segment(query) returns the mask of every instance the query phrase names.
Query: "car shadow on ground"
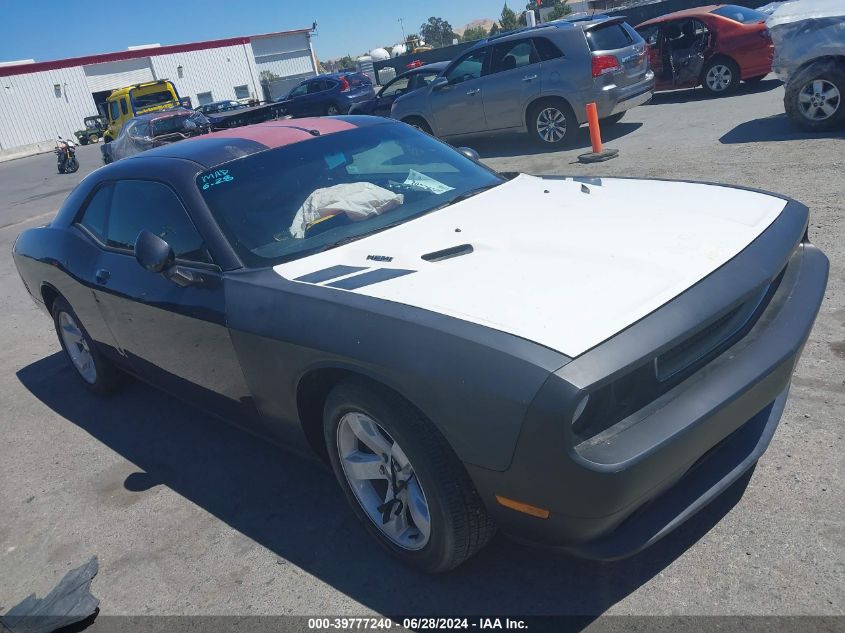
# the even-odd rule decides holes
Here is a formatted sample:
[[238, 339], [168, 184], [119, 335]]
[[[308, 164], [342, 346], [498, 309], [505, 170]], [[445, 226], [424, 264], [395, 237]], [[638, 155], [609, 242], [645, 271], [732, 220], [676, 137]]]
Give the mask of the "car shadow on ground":
[[784, 84], [776, 78], [772, 78], [749, 84], [742, 81], [733, 93], [721, 96], [712, 96], [700, 87], [660, 92], [656, 92], [646, 106], [684, 103], [714, 99], [729, 99], [746, 95], [767, 92]]
[[294, 564], [377, 613], [388, 615], [576, 615], [584, 625], [638, 588], [690, 548], [736, 504], [748, 483], [750, 473], [683, 526], [644, 553], [614, 564], [588, 561], [518, 545], [500, 536], [476, 557], [449, 574], [425, 576], [398, 564], [377, 546], [354, 519], [330, 471], [319, 462], [296, 456], [228, 425], [146, 385], [131, 380], [120, 393], [101, 399], [84, 390], [59, 352], [17, 371], [20, 382], [48, 407], [141, 469], [127, 477], [123, 487], [139, 494], [162, 484], [275, 554], [279, 564]]
[[791, 122], [785, 113], [743, 122], [722, 136], [719, 140], [722, 144], [737, 144], [759, 142], [767, 142], [788, 141], [819, 138], [845, 138], [845, 130], [838, 130], [817, 133], [802, 131]]
[[[481, 159], [533, 155], [555, 152], [578, 150], [579, 153], [590, 151], [590, 140], [588, 127], [582, 126], [574, 140], [570, 143], [563, 147], [545, 147], [535, 142], [525, 133], [520, 134], [506, 133], [473, 137], [468, 137], [452, 144], [459, 147], [469, 147], [477, 151]], [[601, 135], [603, 143], [608, 143], [627, 135], [642, 127], [642, 122], [627, 122], [623, 120], [617, 124], [601, 126]]]

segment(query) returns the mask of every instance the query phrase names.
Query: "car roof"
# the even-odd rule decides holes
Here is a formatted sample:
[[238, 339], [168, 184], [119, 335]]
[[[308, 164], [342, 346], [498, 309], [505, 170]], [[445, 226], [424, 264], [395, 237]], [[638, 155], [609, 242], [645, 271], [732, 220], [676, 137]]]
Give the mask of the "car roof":
[[161, 158], [179, 159], [193, 161], [206, 169], [210, 169], [238, 158], [335, 133], [376, 125], [391, 124], [399, 124], [394, 121], [380, 117], [354, 116], [318, 117], [269, 121], [253, 125], [224, 130], [170, 144], [134, 155], [125, 160], [143, 160]]
[[414, 68], [401, 73], [396, 77], [401, 76], [414, 74], [427, 71], [438, 70], [443, 70], [452, 62], [448, 61], [440, 61], [426, 64]]
[[701, 6], [682, 10], [666, 14], [647, 20], [637, 25], [637, 28], [676, 19], [688, 17], [696, 17], [712, 13], [713, 10], [728, 5], [720, 4]]

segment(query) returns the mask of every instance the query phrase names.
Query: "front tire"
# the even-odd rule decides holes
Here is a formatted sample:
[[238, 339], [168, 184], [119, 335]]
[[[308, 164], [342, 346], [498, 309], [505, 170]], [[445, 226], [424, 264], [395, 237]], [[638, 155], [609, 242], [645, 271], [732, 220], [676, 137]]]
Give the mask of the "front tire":
[[73, 173], [77, 171], [79, 167], [79, 164], [77, 159], [75, 156], [69, 160], [66, 167], [66, 173]]
[[465, 469], [446, 441], [430, 421], [409, 403], [391, 391], [361, 380], [348, 380], [340, 383], [330, 392], [324, 407], [324, 435], [333, 471], [353, 511], [371, 535], [395, 557], [407, 564], [427, 573], [443, 572], [458, 566], [479, 551], [493, 536], [495, 529]]
[[729, 94], [735, 90], [740, 81], [740, 73], [739, 68], [736, 63], [729, 59], [724, 57], [716, 57], [706, 64], [702, 72], [702, 80], [701, 84], [705, 91], [712, 96], [718, 96]]
[[99, 395], [108, 395], [119, 387], [122, 376], [119, 371], [101, 355], [79, 319], [70, 306], [61, 296], [54, 300], [51, 310], [56, 331], [60, 344], [75, 373], [89, 390]]
[[553, 101], [545, 101], [535, 105], [529, 110], [528, 117], [529, 132], [533, 141], [545, 147], [556, 146], [564, 146], [570, 144], [579, 129], [579, 124], [570, 106], [562, 101], [555, 100]]
[[828, 131], [845, 125], [845, 107], [842, 103], [842, 99], [845, 94], [845, 69], [829, 63], [815, 64], [795, 74], [789, 81], [785, 90], [784, 105], [787, 115], [795, 125], [804, 130], [812, 132]]

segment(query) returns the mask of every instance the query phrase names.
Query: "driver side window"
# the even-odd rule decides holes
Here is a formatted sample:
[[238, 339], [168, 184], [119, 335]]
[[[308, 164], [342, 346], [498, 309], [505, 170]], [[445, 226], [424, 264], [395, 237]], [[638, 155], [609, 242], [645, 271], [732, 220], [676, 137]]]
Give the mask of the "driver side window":
[[487, 52], [488, 48], [483, 48], [472, 52], [465, 56], [447, 71], [445, 75], [450, 85], [461, 83], [469, 80], [478, 78], [482, 76]]
[[291, 91], [288, 97], [297, 97], [302, 96], [306, 94], [308, 88], [308, 84], [302, 84]]
[[167, 242], [171, 247], [177, 259], [209, 264], [211, 260], [202, 238], [179, 200], [168, 186], [160, 182], [135, 180], [122, 180], [114, 184], [106, 231], [106, 244], [111, 247], [133, 251], [136, 238], [143, 228], [150, 231]]
[[383, 91], [380, 96], [385, 97], [395, 96], [398, 94], [404, 93], [408, 89], [410, 78], [408, 77], [403, 77], [397, 79], [386, 87]]

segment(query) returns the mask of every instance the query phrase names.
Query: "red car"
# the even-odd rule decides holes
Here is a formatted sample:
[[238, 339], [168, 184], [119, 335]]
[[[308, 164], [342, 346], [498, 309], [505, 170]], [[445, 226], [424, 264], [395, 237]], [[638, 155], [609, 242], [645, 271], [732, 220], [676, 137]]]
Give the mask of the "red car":
[[654, 72], [657, 90], [694, 87], [700, 85], [710, 94], [724, 94], [734, 90], [740, 80], [751, 83], [761, 79], [770, 72], [774, 48], [765, 23], [766, 16], [758, 11], [734, 5], [711, 5], [667, 14], [647, 21], [635, 27], [648, 45], [651, 65]]

